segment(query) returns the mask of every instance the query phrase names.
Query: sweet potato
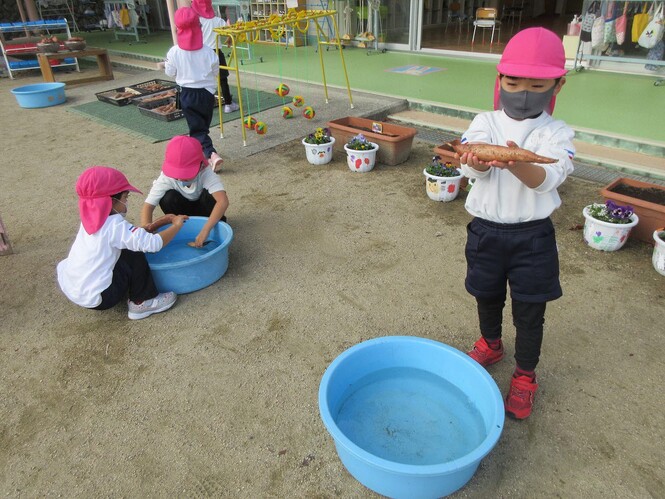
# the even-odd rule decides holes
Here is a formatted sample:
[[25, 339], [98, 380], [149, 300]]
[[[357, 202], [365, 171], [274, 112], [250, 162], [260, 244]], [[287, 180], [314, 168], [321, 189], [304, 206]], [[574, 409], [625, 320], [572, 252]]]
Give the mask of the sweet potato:
[[511, 161], [547, 164], [555, 163], [559, 160], [538, 155], [528, 150], [517, 147], [510, 147], [487, 144], [462, 144], [459, 139], [443, 144], [458, 154], [471, 153], [476, 156], [480, 160], [486, 162], [496, 161], [505, 162]]

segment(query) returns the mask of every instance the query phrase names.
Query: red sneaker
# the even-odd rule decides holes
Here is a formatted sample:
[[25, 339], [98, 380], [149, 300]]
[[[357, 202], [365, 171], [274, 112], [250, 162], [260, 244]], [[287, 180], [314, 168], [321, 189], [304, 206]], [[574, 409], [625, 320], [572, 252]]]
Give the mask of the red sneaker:
[[534, 397], [538, 387], [535, 377], [532, 379], [527, 376], [512, 376], [510, 389], [505, 401], [505, 410], [508, 415], [516, 419], [525, 419], [530, 415], [533, 407]]
[[501, 360], [504, 356], [504, 350], [503, 345], [500, 341], [500, 348], [496, 350], [491, 349], [483, 337], [475, 342], [472, 350], [468, 352], [468, 355], [484, 367], [491, 365]]

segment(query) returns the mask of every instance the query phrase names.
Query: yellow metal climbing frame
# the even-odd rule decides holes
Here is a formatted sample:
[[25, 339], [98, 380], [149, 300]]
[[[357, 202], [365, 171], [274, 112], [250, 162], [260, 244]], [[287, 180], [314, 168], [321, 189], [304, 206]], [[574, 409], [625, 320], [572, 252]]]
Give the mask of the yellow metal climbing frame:
[[[244, 125], [245, 118], [240, 73], [238, 65], [239, 60], [236, 47], [238, 43], [255, 43], [259, 41], [260, 31], [268, 29], [274, 41], [279, 41], [286, 33], [287, 27], [305, 34], [309, 32], [310, 24], [313, 22], [316, 29], [319, 59], [321, 67], [326, 104], [328, 103], [328, 93], [322, 47], [336, 46], [339, 52], [351, 108], [354, 108], [345, 61], [335, 16], [336, 10], [301, 10], [289, 9], [285, 15], [272, 14], [269, 18], [255, 21], [240, 21], [214, 30], [217, 34], [217, 46], [218, 50], [230, 40], [231, 56], [227, 61], [227, 65], [219, 68], [235, 72], [238, 91], [238, 101], [241, 120], [243, 124], [242, 128], [243, 146], [246, 146], [246, 129]], [[320, 21], [327, 17], [330, 18], [334, 31], [334, 38], [330, 39], [321, 27]], [[223, 139], [223, 114], [222, 95], [219, 80], [218, 82], [218, 97], [220, 124], [220, 134]]]

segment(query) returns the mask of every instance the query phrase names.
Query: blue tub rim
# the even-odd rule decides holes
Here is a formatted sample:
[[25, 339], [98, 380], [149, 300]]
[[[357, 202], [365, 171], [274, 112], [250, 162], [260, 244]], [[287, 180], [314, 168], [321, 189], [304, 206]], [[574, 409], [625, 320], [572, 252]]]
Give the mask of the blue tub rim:
[[10, 90], [12, 94], [17, 95], [22, 95], [22, 96], [45, 92], [46, 91], [60, 89], [65, 87], [67, 83], [61, 82], [49, 82], [45, 83], [36, 83], [13, 88]]
[[[354, 345], [337, 356], [325, 371], [319, 386], [319, 408], [324, 425], [330, 433], [336, 445], [342, 445], [346, 450], [357, 458], [376, 468], [395, 474], [421, 477], [444, 476], [472, 466], [477, 467], [480, 462], [495, 446], [499, 439], [502, 432], [505, 420], [505, 409], [501, 394], [492, 377], [482, 366], [462, 352], [448, 345], [437, 341], [415, 336], [398, 335], [375, 338]], [[396, 341], [403, 341], [428, 345], [442, 349], [465, 361], [469, 361], [469, 366], [477, 372], [489, 386], [494, 395], [495, 403], [495, 410], [498, 417], [496, 423], [491, 426], [484, 440], [471, 452], [457, 459], [443, 463], [427, 465], [416, 465], [400, 463], [379, 457], [363, 449], [348, 438], [337, 426], [326, 401], [326, 390], [334, 369], [346, 359], [359, 351], [376, 345]]]
[[[206, 251], [200, 255], [190, 259], [167, 263], [156, 263], [150, 262], [150, 266], [151, 270], [158, 271], [175, 270], [182, 267], [186, 267], [203, 262], [213, 257], [228, 247], [232, 242], [234, 235], [232, 227], [228, 224], [220, 220], [216, 225], [219, 225], [224, 239], [219, 246], [210, 251]], [[190, 220], [194, 221], [197, 220], [202, 221], [204, 225], [209, 217], [195, 216], [190, 216], [186, 223]], [[159, 229], [158, 233], [167, 229], [172, 224], [168, 224]], [[174, 239], [177, 240], [177, 233]]]

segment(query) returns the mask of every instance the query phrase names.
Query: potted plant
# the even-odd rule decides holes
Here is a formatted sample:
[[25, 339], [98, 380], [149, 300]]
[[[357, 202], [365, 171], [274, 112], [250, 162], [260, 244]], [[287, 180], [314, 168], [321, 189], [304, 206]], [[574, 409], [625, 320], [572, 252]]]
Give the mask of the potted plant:
[[654, 231], [653, 236], [655, 244], [652, 258], [652, 262], [655, 270], [661, 275], [665, 276], [665, 228], [659, 228]]
[[585, 218], [584, 231], [584, 240], [591, 247], [599, 250], [608, 251], [615, 251], [623, 247], [630, 233], [632, 228], [638, 224], [639, 218], [634, 212], [632, 206], [622, 206], [618, 205], [609, 199], [605, 204], [596, 203], [586, 206], [583, 210], [583, 214]]
[[434, 156], [431, 163], [423, 171], [426, 178], [425, 186], [428, 197], [435, 201], [442, 201], [446, 202], [454, 200], [458, 195], [462, 178], [461, 172], [449, 161], [442, 163], [440, 156]]
[[362, 134], [357, 134], [348, 142], [343, 146], [347, 154], [347, 162], [348, 166], [351, 171], [364, 173], [372, 170], [376, 161], [376, 155], [379, 148], [378, 144], [368, 141], [366, 137]]
[[335, 142], [335, 138], [331, 136], [328, 128], [323, 128], [319, 127], [302, 140], [302, 143], [305, 147], [307, 160], [310, 164], [317, 165], [321, 165], [329, 163], [332, 160], [333, 146]]
[[634, 212], [639, 216], [639, 222], [630, 236], [644, 242], [651, 243], [654, 230], [665, 226], [665, 186], [653, 183], [620, 177], [615, 180], [601, 190], [601, 195], [606, 199], [622, 204], [628, 204], [634, 207]]

